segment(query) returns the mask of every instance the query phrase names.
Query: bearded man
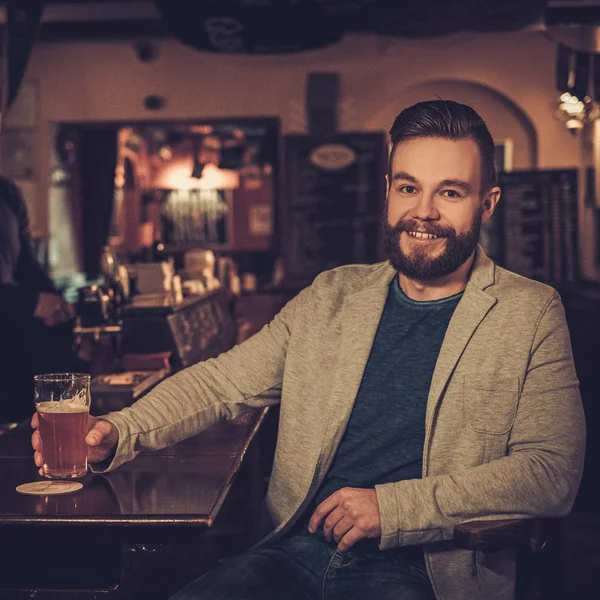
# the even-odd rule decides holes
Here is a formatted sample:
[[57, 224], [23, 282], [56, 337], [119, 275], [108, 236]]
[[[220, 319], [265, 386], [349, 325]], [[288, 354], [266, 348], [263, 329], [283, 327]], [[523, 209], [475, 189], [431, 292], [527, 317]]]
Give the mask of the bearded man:
[[[496, 267], [477, 244], [481, 224], [491, 218], [500, 196], [495, 173], [493, 140], [484, 122], [471, 107], [448, 101], [422, 102], [401, 112], [392, 127], [384, 246], [390, 261], [374, 265], [350, 265], [322, 273], [255, 336], [221, 356], [189, 368], [170, 378], [133, 406], [99, 419], [90, 418], [89, 455], [97, 470], [117, 467], [143, 450], [158, 449], [202, 431], [219, 420], [237, 417], [252, 407], [281, 403], [281, 412], [274, 466], [264, 505], [263, 537], [250, 551], [228, 560], [175, 595], [174, 600], [271, 599], [485, 600], [514, 598], [514, 556], [510, 550], [484, 556], [452, 547], [454, 526], [470, 520], [555, 516], [569, 512], [581, 478], [585, 430], [580, 397], [561, 300], [553, 289]], [[44, 462], [37, 430], [32, 439], [37, 466]]]

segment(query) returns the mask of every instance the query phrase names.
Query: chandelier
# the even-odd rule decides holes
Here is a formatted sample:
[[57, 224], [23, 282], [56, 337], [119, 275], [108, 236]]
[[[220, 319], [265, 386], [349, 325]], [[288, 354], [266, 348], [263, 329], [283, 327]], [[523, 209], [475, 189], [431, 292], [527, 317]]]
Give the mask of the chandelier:
[[559, 120], [564, 123], [569, 130], [575, 132], [582, 129], [586, 123], [591, 123], [600, 117], [600, 108], [597, 102], [593, 101], [591, 97], [587, 95], [580, 99], [569, 92], [563, 92], [558, 99], [558, 106], [555, 112], [555, 117]]

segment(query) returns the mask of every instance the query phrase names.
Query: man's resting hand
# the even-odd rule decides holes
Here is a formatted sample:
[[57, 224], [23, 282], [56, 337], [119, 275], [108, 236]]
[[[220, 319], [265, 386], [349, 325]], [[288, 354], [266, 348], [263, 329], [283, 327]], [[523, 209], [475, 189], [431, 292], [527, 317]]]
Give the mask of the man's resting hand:
[[337, 543], [337, 550], [343, 553], [363, 538], [378, 538], [381, 534], [381, 524], [378, 503], [375, 489], [342, 488], [323, 501], [316, 509], [309, 522], [309, 532], [314, 533], [322, 523], [325, 537], [328, 541]]

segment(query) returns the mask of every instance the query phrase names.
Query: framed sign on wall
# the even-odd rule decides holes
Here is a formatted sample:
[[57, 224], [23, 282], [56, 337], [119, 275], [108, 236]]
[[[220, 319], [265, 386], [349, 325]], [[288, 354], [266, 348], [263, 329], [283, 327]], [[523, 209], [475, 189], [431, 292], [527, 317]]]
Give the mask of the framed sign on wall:
[[321, 271], [345, 264], [358, 263], [373, 263], [380, 259], [379, 241], [381, 217], [385, 199], [385, 177], [387, 158], [384, 133], [339, 133], [325, 143], [305, 135], [289, 135], [284, 139], [285, 157], [285, 186], [282, 235], [286, 268], [286, 279], [297, 284], [308, 283]]

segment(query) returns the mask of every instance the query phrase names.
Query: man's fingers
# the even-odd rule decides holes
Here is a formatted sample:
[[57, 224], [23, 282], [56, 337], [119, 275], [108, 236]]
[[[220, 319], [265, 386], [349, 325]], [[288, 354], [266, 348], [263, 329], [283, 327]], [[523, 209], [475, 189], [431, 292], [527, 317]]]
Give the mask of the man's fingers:
[[311, 533], [315, 533], [318, 528], [326, 517], [339, 505], [339, 493], [335, 492], [320, 504], [315, 510], [309, 521], [308, 528]]
[[[31, 425], [34, 430], [31, 437], [31, 443], [34, 450], [34, 462], [37, 467], [41, 467], [43, 463], [41, 439], [40, 434], [38, 429], [39, 425], [39, 418], [37, 414], [38, 413], [34, 413], [31, 420]], [[41, 469], [40, 470], [40, 474], [42, 474]]]
[[31, 425], [35, 428], [32, 434], [31, 439], [31, 443], [34, 450], [34, 462], [36, 466], [41, 467], [43, 463], [41, 439], [38, 428], [39, 426], [39, 419], [37, 413], [32, 416]]
[[347, 533], [353, 526], [353, 522], [345, 517], [344, 516], [337, 524], [334, 528], [332, 534], [334, 540], [337, 545], [340, 541]]
[[361, 530], [357, 529], [356, 527], [352, 527], [343, 537], [340, 541], [337, 546], [337, 551], [342, 553], [347, 551], [359, 541], [365, 537]]
[[98, 446], [111, 434], [112, 430], [112, 426], [108, 421], [98, 420], [93, 426], [91, 430], [88, 433], [85, 439], [86, 443], [90, 446]]
[[34, 450], [41, 450], [41, 440], [40, 435], [38, 430], [36, 429], [33, 433], [31, 437], [31, 443]]
[[323, 524], [323, 530], [326, 541], [333, 542], [333, 530], [344, 517], [345, 516], [343, 510], [338, 506], [328, 515]]
[[118, 443], [118, 433], [114, 425], [106, 420], [90, 417], [91, 422], [93, 425], [86, 438], [86, 442], [88, 445], [88, 461], [91, 463], [101, 462], [107, 459]]

